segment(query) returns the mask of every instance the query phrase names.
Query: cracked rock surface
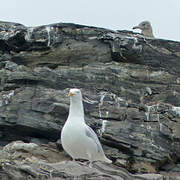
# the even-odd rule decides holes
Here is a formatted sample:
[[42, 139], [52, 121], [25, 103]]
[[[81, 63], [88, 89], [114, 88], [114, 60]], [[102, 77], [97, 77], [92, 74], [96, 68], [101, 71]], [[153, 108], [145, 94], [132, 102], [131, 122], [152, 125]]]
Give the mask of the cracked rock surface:
[[[60, 23], [34, 27], [27, 27], [20, 24], [0, 21], [0, 148], [0, 165], [1, 171], [0, 175], [2, 179], [70, 179], [74, 178], [87, 179], [126, 179], [175, 179], [180, 178], [180, 52], [180, 42], [158, 39], [150, 39], [128, 31], [116, 31], [100, 28], [67, 23]], [[74, 87], [82, 89], [86, 123], [95, 130], [99, 137], [106, 155], [113, 160], [113, 164], [109, 165], [99, 162], [95, 162], [92, 169], [84, 162], [71, 162], [70, 158], [63, 150], [59, 141], [61, 129], [68, 115], [69, 105], [68, 90]]]

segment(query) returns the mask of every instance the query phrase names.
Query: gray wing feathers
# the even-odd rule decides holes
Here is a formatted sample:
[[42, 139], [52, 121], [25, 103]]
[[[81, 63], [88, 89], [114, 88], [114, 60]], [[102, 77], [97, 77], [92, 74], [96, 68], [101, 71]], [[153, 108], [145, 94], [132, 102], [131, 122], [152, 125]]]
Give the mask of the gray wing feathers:
[[86, 131], [86, 135], [92, 139], [94, 139], [92, 140], [96, 143], [98, 152], [103, 152], [103, 150], [98, 138], [95, 132], [88, 126], [86, 126], [85, 133]]

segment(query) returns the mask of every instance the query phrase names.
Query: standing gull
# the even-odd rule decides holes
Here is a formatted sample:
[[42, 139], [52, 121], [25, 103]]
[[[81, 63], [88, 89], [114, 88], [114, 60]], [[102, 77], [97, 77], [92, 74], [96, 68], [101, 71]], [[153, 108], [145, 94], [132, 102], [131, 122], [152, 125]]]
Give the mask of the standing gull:
[[137, 26], [133, 27], [133, 29], [140, 29], [141, 30], [141, 34], [144, 36], [152, 38], [154, 38], [152, 27], [150, 22], [148, 21], [144, 21], [142, 22]]
[[112, 161], [108, 159], [105, 155], [99, 140], [97, 136], [93, 130], [85, 123], [84, 116], [84, 112], [82, 100], [82, 95], [80, 90], [75, 88], [70, 90], [69, 94], [70, 98], [70, 105], [69, 114], [64, 126], [63, 126], [61, 134], [61, 139], [62, 145], [64, 149], [73, 159], [73, 160], [78, 159], [85, 159], [90, 161], [90, 166], [92, 162], [93, 161], [98, 161], [96, 160], [105, 161], [103, 162], [111, 163]]

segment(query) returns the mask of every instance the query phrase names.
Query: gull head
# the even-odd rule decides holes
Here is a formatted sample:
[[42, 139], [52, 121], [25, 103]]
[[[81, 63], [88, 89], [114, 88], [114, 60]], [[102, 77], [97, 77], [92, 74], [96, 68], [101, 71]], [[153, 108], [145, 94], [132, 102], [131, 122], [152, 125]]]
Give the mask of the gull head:
[[69, 94], [70, 99], [77, 100], [82, 100], [82, 95], [80, 89], [74, 88], [72, 89], [70, 89]]
[[148, 21], [144, 21], [142, 22], [137, 26], [133, 27], [133, 29], [140, 29], [141, 30], [141, 34], [147, 37], [154, 38], [152, 27], [150, 22]]
[[133, 29], [147, 30], [151, 29], [152, 27], [151, 28], [151, 23], [148, 21], [144, 21], [142, 22], [137, 26], [133, 27]]

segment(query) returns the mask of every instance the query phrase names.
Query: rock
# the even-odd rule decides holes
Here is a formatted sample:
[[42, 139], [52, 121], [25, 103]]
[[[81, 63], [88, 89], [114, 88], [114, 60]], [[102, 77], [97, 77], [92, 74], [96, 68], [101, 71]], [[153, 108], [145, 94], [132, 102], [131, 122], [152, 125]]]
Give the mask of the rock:
[[138, 176], [141, 177], [145, 179], [152, 180], [163, 180], [164, 179], [162, 175], [158, 174], [143, 174]]
[[3, 150], [7, 152], [12, 152], [10, 153], [17, 151], [28, 151], [26, 152], [33, 151], [35, 148], [36, 150], [37, 145], [33, 143], [24, 143], [21, 141], [15, 141], [17, 142], [13, 142], [3, 147]]
[[[83, 162], [63, 161], [63, 155], [62, 157], [63, 152], [60, 152], [56, 149], [51, 147], [47, 145], [43, 145], [39, 146], [35, 144], [31, 143], [24, 143], [20, 141], [16, 141], [11, 143], [4, 147], [2, 151], [0, 151], [1, 156], [0, 157], [0, 162], [1, 162], [0, 166], [2, 169], [1, 178], [14, 179], [24, 179], [28, 178], [35, 179], [43, 179], [68, 178], [72, 178], [85, 179], [90, 177], [96, 179], [103, 179], [105, 178], [110, 180], [113, 179], [121, 180], [127, 179], [127, 180], [151, 179], [148, 177], [158, 177], [158, 175], [134, 175], [129, 173], [126, 169], [111, 165], [105, 164], [107, 163], [97, 162], [93, 163], [93, 167], [91, 169], [87, 163], [88, 162]], [[158, 178], [155, 179], [159, 180]]]
[[[112, 172], [110, 177], [117, 178], [133, 179], [142, 176], [149, 178], [162, 178], [163, 173], [168, 177], [165, 171], [172, 173], [179, 168], [180, 148], [180, 135], [178, 130], [180, 125], [180, 81], [179, 77], [180, 71], [180, 42], [158, 39], [149, 39], [132, 32], [124, 31], [114, 31], [106, 29], [75, 24], [61, 23], [35, 27], [26, 27], [20, 24], [5, 22], [0, 22], [0, 29], [0, 80], [1, 84], [0, 93], [0, 140], [2, 157], [7, 157], [3, 176], [19, 179], [28, 178], [43, 178], [47, 175], [48, 179], [52, 175], [49, 171], [42, 175], [36, 161], [42, 160], [46, 162], [51, 171], [53, 163], [64, 163], [64, 167], [67, 173], [68, 166], [77, 166], [81, 168], [81, 174], [85, 167], [78, 163], [66, 162], [69, 158], [65, 153], [60, 152], [62, 148], [59, 140], [61, 129], [68, 115], [69, 103], [68, 93], [69, 88], [76, 87], [82, 89], [86, 121], [97, 133], [108, 157], [115, 163], [111, 166], [95, 163], [94, 171], [101, 179], [103, 172], [106, 177], [110, 176], [98, 167], [109, 168], [108, 172]], [[21, 166], [10, 159], [11, 152], [7, 150], [9, 146], [13, 149], [15, 157], [21, 159], [22, 151], [27, 155], [31, 153], [32, 158], [35, 163], [31, 166], [24, 157], [26, 163]], [[51, 178], [66, 178], [72, 176], [68, 174], [64, 177], [61, 171]], [[45, 143], [52, 150], [44, 151], [46, 147], [41, 145]], [[27, 150], [32, 144], [36, 144], [33, 150]], [[131, 173], [137, 173], [138, 177]], [[22, 142], [18, 145], [17, 140]], [[81, 177], [87, 176], [82, 173]], [[88, 173], [92, 171], [87, 168]], [[58, 152], [55, 145], [59, 148]], [[174, 166], [167, 166], [169, 164]]]

